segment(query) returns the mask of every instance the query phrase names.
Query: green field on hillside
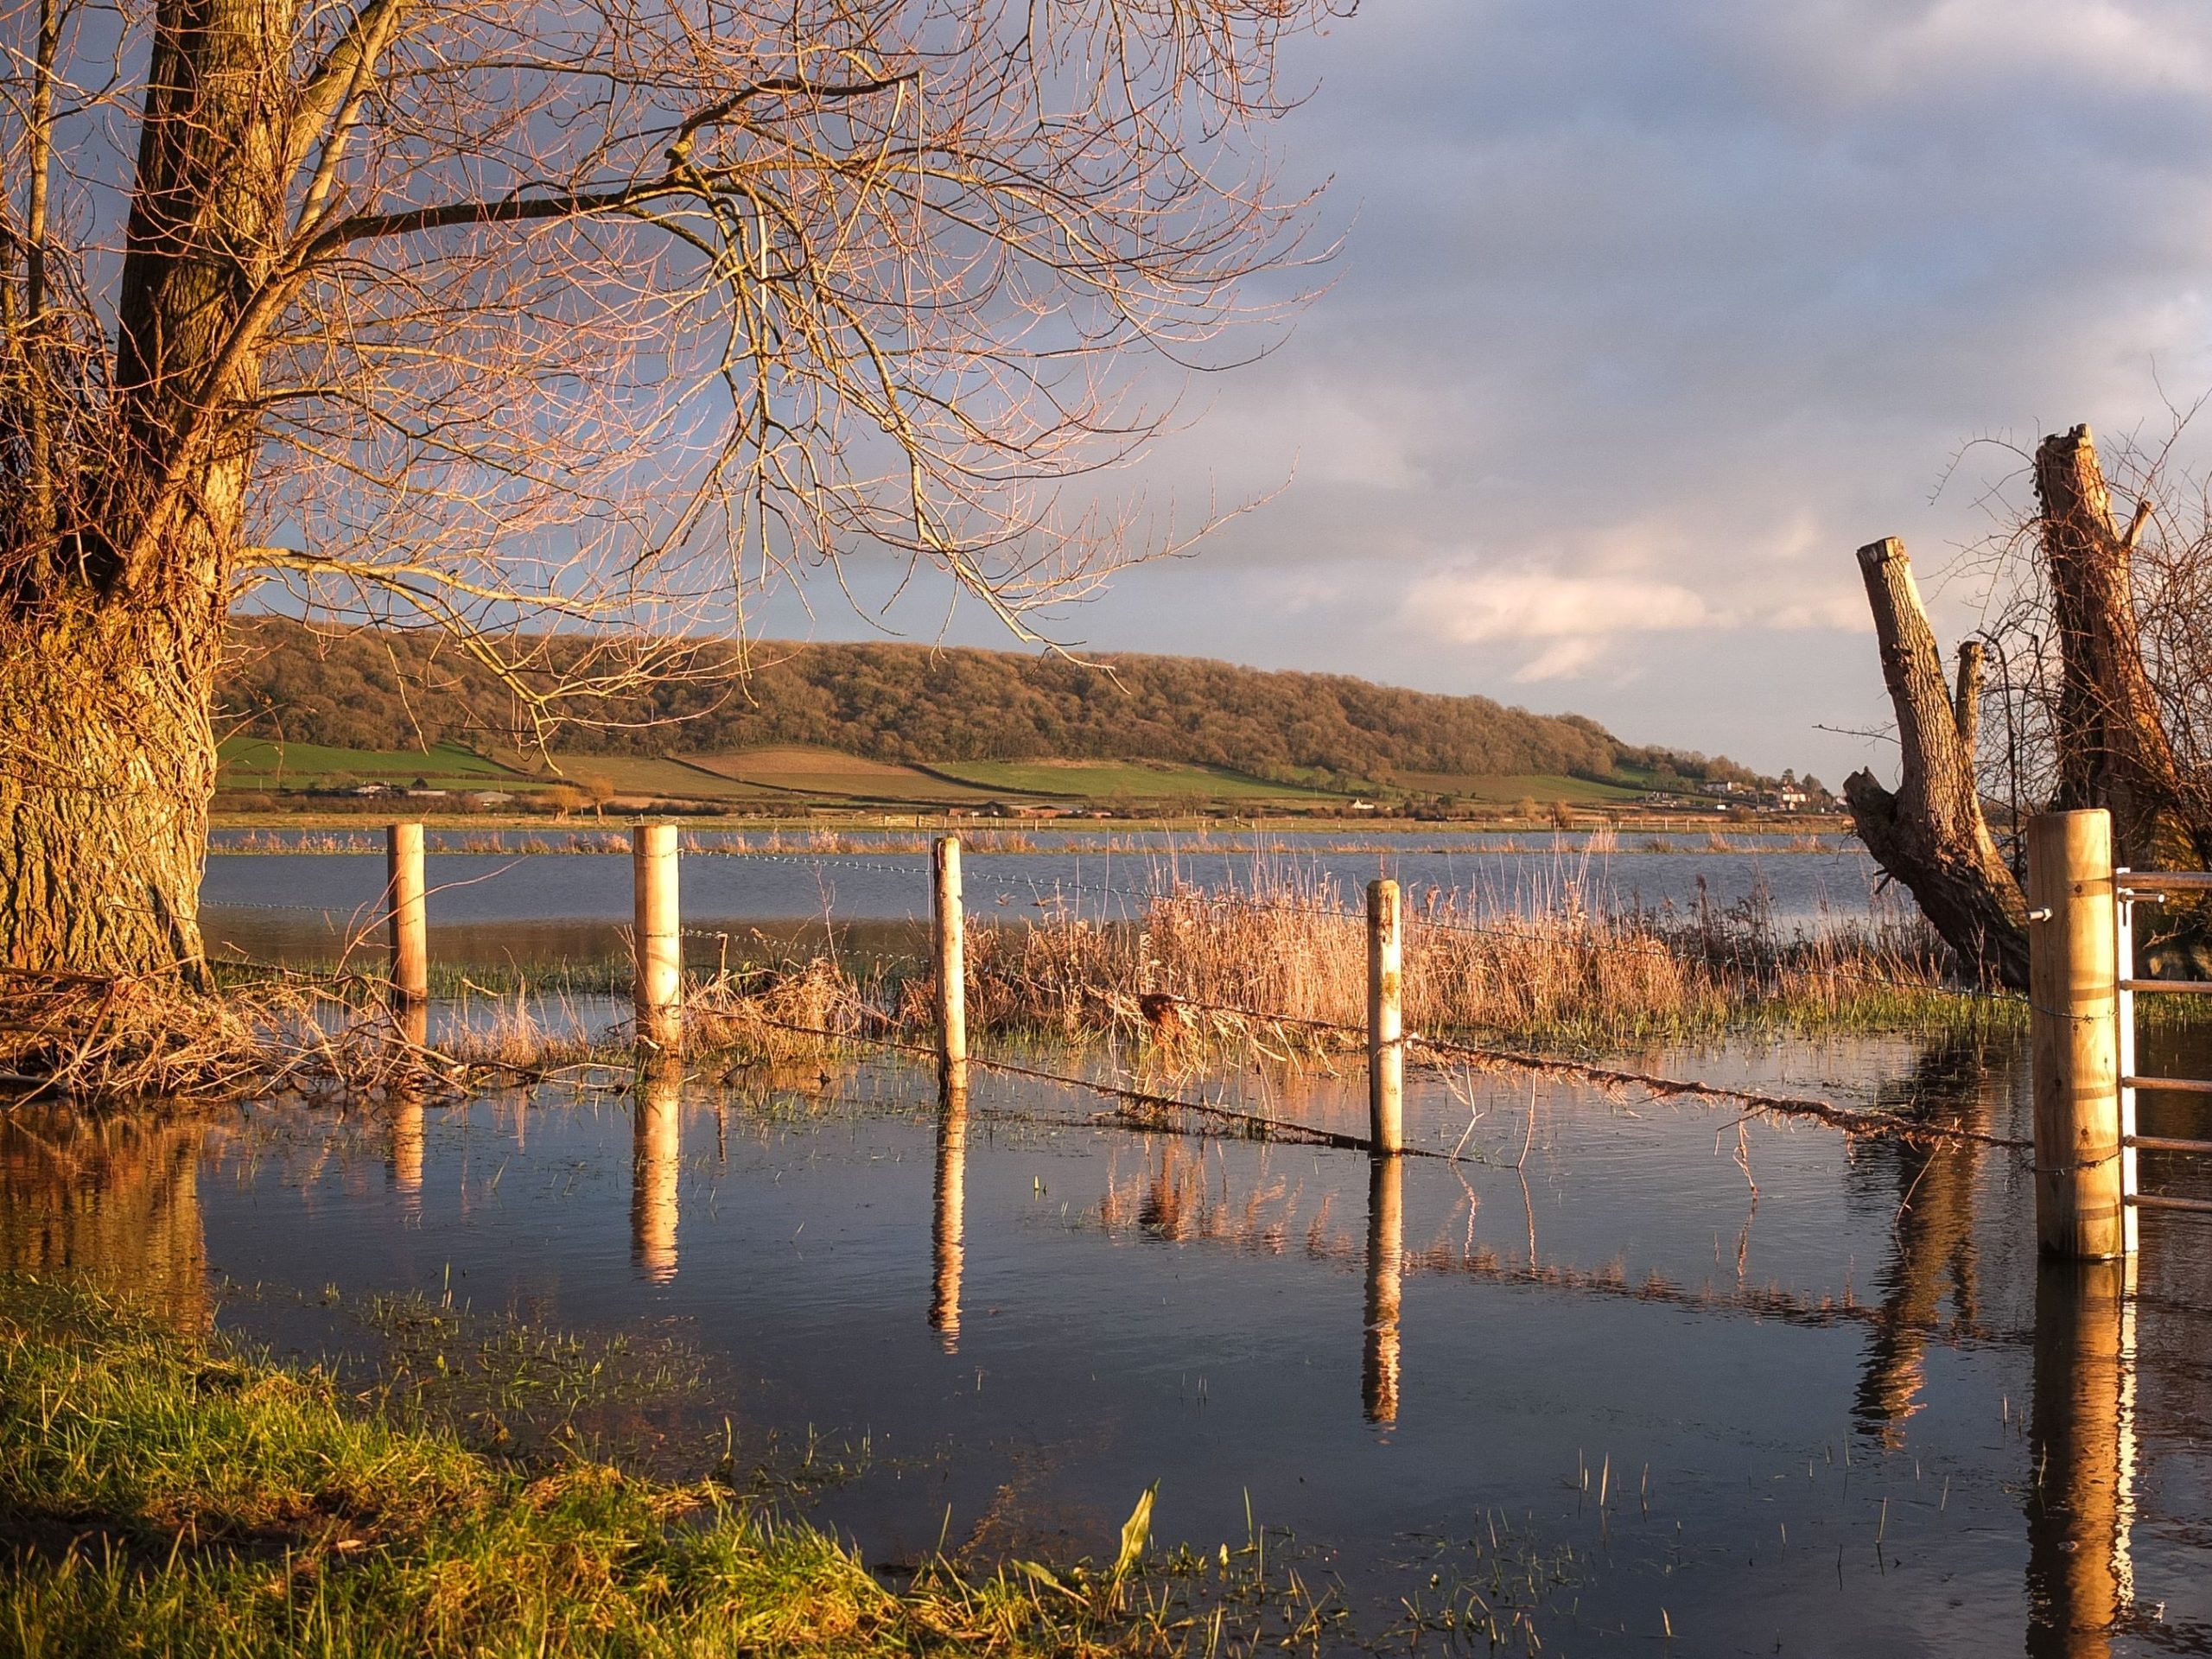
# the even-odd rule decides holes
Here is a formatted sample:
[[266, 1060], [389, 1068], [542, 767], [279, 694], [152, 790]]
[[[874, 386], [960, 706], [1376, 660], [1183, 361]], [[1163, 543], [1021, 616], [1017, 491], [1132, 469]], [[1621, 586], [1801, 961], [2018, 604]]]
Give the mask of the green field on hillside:
[[[620, 798], [697, 801], [752, 809], [810, 801], [855, 805], [874, 802], [924, 807], [976, 806], [994, 799], [1047, 800], [1064, 803], [1347, 804], [1350, 796], [1314, 785], [1274, 783], [1225, 768], [1153, 760], [949, 761], [925, 767], [879, 761], [813, 747], [785, 746], [717, 754], [659, 757], [566, 753], [555, 756], [557, 773], [539, 757], [502, 751], [493, 757], [448, 742], [422, 750], [382, 751], [232, 736], [220, 745], [221, 783], [233, 790], [310, 790], [372, 782], [405, 785], [419, 779], [435, 788], [531, 790], [561, 783], [588, 788], [602, 779]], [[1487, 774], [1405, 772], [1389, 777], [1389, 791], [1510, 805], [1522, 800], [1588, 804], [1637, 799], [1638, 787], [1548, 774]]]
[[791, 796], [823, 797], [838, 799], [956, 804], [977, 804], [991, 798], [991, 790], [908, 766], [868, 760], [818, 747], [785, 747], [686, 757], [684, 763], [727, 779]]
[[405, 785], [419, 777], [433, 785], [477, 784], [487, 787], [505, 787], [526, 781], [486, 757], [454, 743], [440, 743], [423, 751], [384, 751], [346, 748], [308, 743], [282, 743], [256, 737], [235, 736], [224, 740], [218, 749], [222, 783], [230, 787], [297, 789], [327, 787], [334, 783], [377, 781]]
[[1233, 771], [1185, 764], [1139, 760], [1038, 760], [1003, 762], [976, 761], [942, 762], [932, 766], [931, 771], [988, 790], [1087, 800], [1128, 799], [1340, 800], [1344, 798], [1294, 785], [1274, 784]]
[[556, 754], [560, 776], [556, 779], [549, 770], [537, 772], [542, 780], [588, 787], [594, 780], [606, 780], [620, 796], [738, 801], [760, 804], [773, 798], [770, 791], [672, 758], [582, 754]]
[[1510, 804], [1525, 798], [1545, 804], [1558, 802], [1592, 804], [1638, 800], [1645, 791], [1635, 786], [1549, 774], [1493, 774], [1425, 772], [1398, 772], [1392, 779], [1398, 787], [1415, 792]]

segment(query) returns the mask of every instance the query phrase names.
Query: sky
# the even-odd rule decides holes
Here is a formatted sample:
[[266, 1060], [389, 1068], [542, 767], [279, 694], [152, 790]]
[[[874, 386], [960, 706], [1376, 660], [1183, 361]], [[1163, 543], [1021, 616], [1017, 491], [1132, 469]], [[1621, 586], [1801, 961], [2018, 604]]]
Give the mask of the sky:
[[[1948, 648], [1980, 613], [1961, 557], [2025, 491], [2021, 457], [2042, 434], [2087, 420], [2103, 435], [2158, 439], [2212, 386], [2212, 6], [2135, 0], [1376, 0], [1296, 50], [1290, 73], [1317, 89], [1268, 139], [1290, 183], [1330, 181], [1322, 221], [1344, 239], [1321, 293], [1266, 359], [1190, 388], [1173, 439], [1109, 490], [1170, 501], [1260, 501], [1185, 558], [1135, 568], [1053, 629], [1089, 649], [1192, 652], [1268, 667], [1326, 671], [1598, 718], [1621, 736], [1815, 772], [1832, 785], [1860, 764], [1891, 773], [1894, 751], [1860, 735], [1887, 720], [1853, 549], [1885, 534], [1906, 539]], [[868, 626], [829, 601], [805, 618], [786, 599], [766, 620], [785, 636], [868, 637]], [[957, 613], [944, 639], [1007, 644], [981, 613]], [[893, 620], [938, 638], [943, 594]]]

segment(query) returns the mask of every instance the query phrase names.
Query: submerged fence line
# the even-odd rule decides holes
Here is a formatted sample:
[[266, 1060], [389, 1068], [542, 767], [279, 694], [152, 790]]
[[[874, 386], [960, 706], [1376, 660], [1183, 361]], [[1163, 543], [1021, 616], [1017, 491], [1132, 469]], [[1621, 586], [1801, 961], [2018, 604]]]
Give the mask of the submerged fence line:
[[[1440, 898], [1456, 906], [1459, 892], [1424, 883], [1421, 903], [1406, 906], [1405, 924], [1418, 938], [1431, 935], [1476, 938], [1646, 960], [1738, 976], [1778, 994], [1794, 994], [1815, 987], [1866, 988], [1977, 1003], [2025, 1004], [2019, 994], [1986, 985], [1961, 986], [1933, 977], [1880, 971], [1880, 957], [1895, 957], [1900, 968], [1919, 960], [1920, 947], [1887, 934], [1878, 919], [1872, 932], [1775, 934], [1753, 917], [1754, 938], [1716, 932], [1711, 914], [1685, 914], [1680, 920], [1643, 908], [1619, 913], [1576, 901], [1570, 910], [1584, 924], [1582, 932], [1440, 914]], [[1179, 880], [1149, 888], [1058, 877], [1047, 880], [998, 872], [968, 870], [963, 879], [1026, 893], [1040, 911], [1074, 894], [1077, 905], [1059, 918], [1083, 927], [1079, 899], [1087, 895], [1109, 901], [1101, 923], [1143, 924], [1150, 910], [1164, 902], [1355, 924], [1363, 916], [1359, 909], [1273, 897], [1258, 886], [1210, 890]], [[918, 880], [927, 874], [927, 866], [889, 863], [841, 855], [728, 854], [815, 869], [831, 863]], [[235, 908], [361, 918], [366, 907], [243, 902]], [[406, 865], [392, 861], [385, 898], [390, 902], [406, 868], [422, 891], [420, 846]], [[745, 928], [683, 928], [682, 937], [724, 942], [745, 936]], [[1837, 952], [1873, 956], [1872, 964], [1832, 959]], [[514, 867], [511, 864], [469, 881], [462, 886], [494, 879]], [[834, 931], [834, 918], [808, 918]], [[671, 826], [662, 826], [671, 842], [681, 842]], [[1722, 919], [1745, 923], [1729, 910]]]
[[[1402, 1072], [1407, 1050], [1574, 1078], [1608, 1090], [1636, 1089], [1654, 1098], [1691, 1098], [1736, 1103], [1750, 1115], [1819, 1121], [1853, 1135], [1881, 1134], [1912, 1141], [1962, 1142], [2018, 1150], [2027, 1141], [1810, 1098], [1678, 1078], [1409, 1032], [1403, 1021], [1405, 909], [1399, 883], [1384, 877], [1368, 884], [1367, 1020], [1360, 1026], [1159, 993], [1145, 999], [1147, 1019], [1163, 1028], [1179, 1008], [1192, 1007], [1268, 1025], [1296, 1027], [1366, 1044], [1370, 1132], [1364, 1138], [970, 1053], [966, 1007], [967, 953], [960, 842], [948, 836], [938, 842], [931, 863], [936, 1043], [926, 1046], [888, 1036], [814, 1027], [751, 1011], [764, 1025], [822, 1039], [855, 1042], [935, 1058], [950, 1086], [963, 1084], [969, 1065], [1097, 1092], [1150, 1109], [1192, 1112], [1336, 1146], [1389, 1155], [1404, 1151]], [[679, 945], [682, 937], [728, 937], [682, 926], [677, 910], [677, 836], [673, 824], [642, 825], [633, 837], [635, 924], [632, 938], [637, 1040], [646, 1052], [671, 1052], [682, 1045], [685, 1008]], [[390, 949], [410, 970], [407, 984], [395, 981], [395, 995], [404, 1007], [420, 1001], [423, 845], [419, 826], [393, 825], [389, 834]], [[1258, 908], [1298, 909], [1349, 922], [1361, 914], [1326, 906], [1287, 906], [1255, 898]], [[1452, 930], [1556, 942], [1545, 935], [1460, 926]]]

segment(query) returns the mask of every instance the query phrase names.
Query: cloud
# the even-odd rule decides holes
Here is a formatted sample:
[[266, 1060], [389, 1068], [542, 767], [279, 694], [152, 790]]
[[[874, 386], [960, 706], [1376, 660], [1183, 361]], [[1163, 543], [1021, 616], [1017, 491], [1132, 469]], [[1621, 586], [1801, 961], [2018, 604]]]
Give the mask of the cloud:
[[1532, 569], [1516, 571], [1440, 573], [1421, 579], [1411, 587], [1403, 601], [1402, 613], [1435, 638], [1462, 643], [1483, 643], [1507, 639], [1554, 639], [1726, 625], [1725, 614], [1714, 612], [1700, 595], [1680, 585], [1630, 578], [1577, 577]]
[[1620, 637], [1700, 631], [1719, 634], [1755, 626], [1771, 632], [1840, 629], [1858, 632], [1869, 628], [1863, 601], [1840, 590], [1763, 605], [1717, 606], [1686, 585], [1625, 575], [1571, 575], [1533, 567], [1508, 570], [1459, 569], [1431, 573], [1411, 582], [1398, 607], [1401, 625], [1430, 639], [1457, 645], [1522, 645], [1533, 648], [1512, 671], [1512, 680], [1522, 683], [1573, 677], [1599, 664]]
[[[1960, 449], [1993, 432], [2022, 443], [2082, 419], [2111, 434], [2164, 426], [2162, 388], [2185, 403], [2212, 385], [2212, 7], [2193, 0], [1395, 0], [1350, 16], [1302, 51], [1292, 80], [1319, 85], [1272, 138], [1287, 185], [1335, 179], [1327, 212], [1348, 238], [1325, 292], [1272, 356], [1196, 388], [1191, 421], [1133, 477], [1160, 498], [1277, 494], [1181, 561], [1139, 569], [1072, 625], [1095, 649], [1172, 650], [1366, 675], [1433, 690], [1496, 693], [1531, 680], [1625, 734], [1840, 775], [1867, 752], [1816, 727], [1874, 727], [1885, 716], [1853, 550], [1884, 534], [1904, 536], [1925, 577], [1992, 528], [1983, 495], [2018, 463], [2003, 448]], [[1924, 583], [1945, 642], [1979, 624], [1967, 583]]]

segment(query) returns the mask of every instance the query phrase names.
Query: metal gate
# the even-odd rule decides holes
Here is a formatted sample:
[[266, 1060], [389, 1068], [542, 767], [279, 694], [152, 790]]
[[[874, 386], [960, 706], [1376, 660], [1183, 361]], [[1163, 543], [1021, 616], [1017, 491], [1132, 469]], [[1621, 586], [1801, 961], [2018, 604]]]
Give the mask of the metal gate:
[[2212, 1213], [2212, 1200], [2141, 1192], [2138, 1179], [2139, 1149], [2203, 1155], [2212, 1154], [2212, 1141], [2142, 1135], [2137, 1129], [2137, 1092], [2145, 1088], [2212, 1096], [2212, 1080], [2139, 1076], [2135, 999], [2138, 995], [2212, 995], [2212, 980], [2171, 980], [2138, 977], [2133, 914], [2137, 903], [2164, 903], [2172, 893], [2212, 892], [2212, 872], [2137, 872], [2116, 869], [2113, 888], [2116, 908], [2118, 1058], [2120, 1077], [2120, 1153], [2126, 1249], [2137, 1250], [2139, 1212], [2146, 1208]]

